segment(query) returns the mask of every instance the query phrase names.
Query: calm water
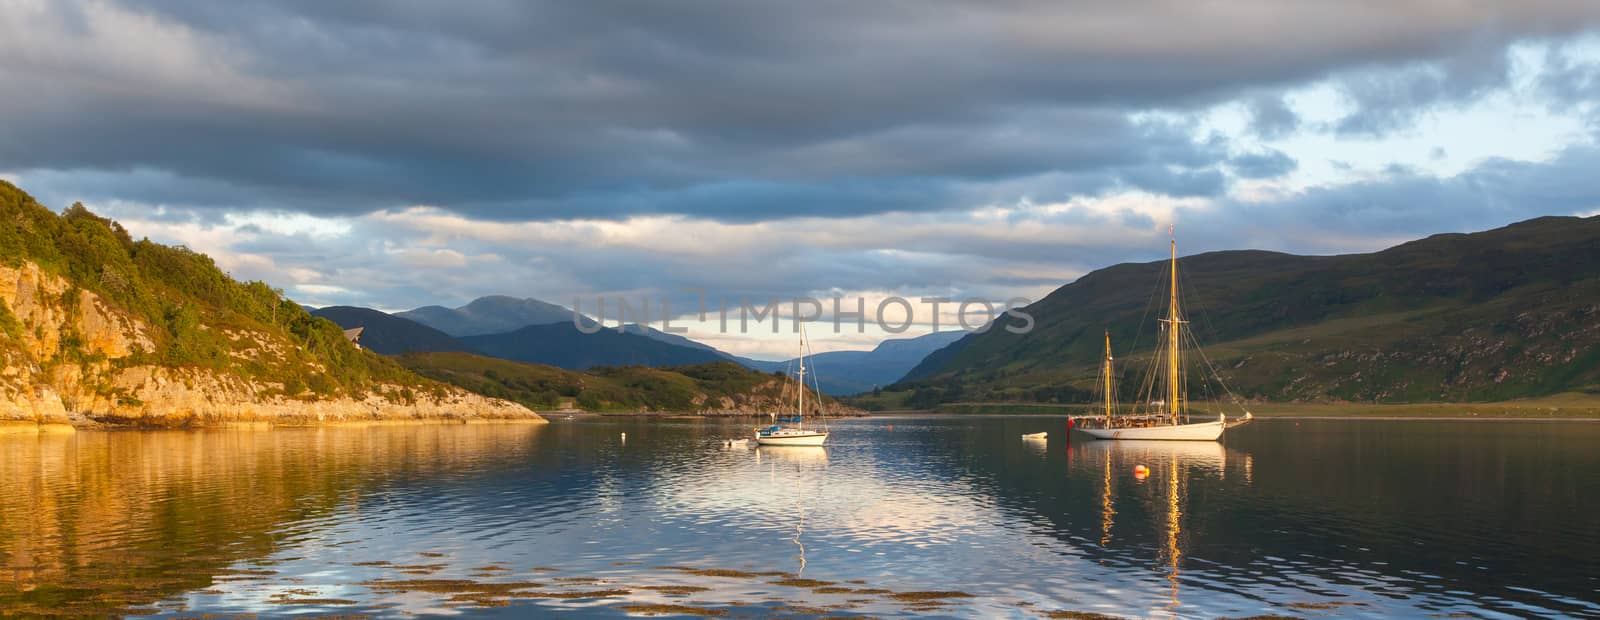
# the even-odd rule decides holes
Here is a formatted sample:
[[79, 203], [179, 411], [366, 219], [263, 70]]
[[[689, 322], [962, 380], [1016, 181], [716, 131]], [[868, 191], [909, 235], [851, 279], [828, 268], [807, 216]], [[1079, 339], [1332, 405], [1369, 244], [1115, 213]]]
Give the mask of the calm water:
[[[1138, 617], [1297, 616], [1600, 616], [1600, 423], [1265, 421], [1231, 431], [1225, 444], [1068, 441], [1064, 421], [1052, 418], [934, 417], [838, 422], [827, 449], [724, 447], [721, 438], [742, 436], [748, 424], [599, 419], [532, 426], [398, 427], [252, 431], [79, 433], [72, 435], [0, 436], [0, 609], [16, 612], [319, 615], [331, 613], [525, 615], [553, 608], [612, 618], [657, 603], [748, 618], [770, 615], [930, 615], [1038, 618], [1050, 611], [1094, 612]], [[1024, 442], [1020, 433], [1049, 430], [1049, 442]]]

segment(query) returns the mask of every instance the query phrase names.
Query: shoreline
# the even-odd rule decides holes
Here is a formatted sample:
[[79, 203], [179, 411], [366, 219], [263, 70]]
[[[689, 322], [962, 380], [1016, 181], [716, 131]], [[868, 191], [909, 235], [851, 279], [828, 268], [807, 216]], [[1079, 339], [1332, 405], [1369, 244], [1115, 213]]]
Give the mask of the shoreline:
[[330, 420], [307, 423], [299, 420], [280, 422], [264, 420], [233, 420], [207, 424], [179, 425], [96, 423], [80, 425], [66, 423], [13, 420], [0, 420], [0, 436], [33, 434], [91, 432], [150, 431], [199, 431], [222, 430], [261, 431], [328, 428], [354, 428], [384, 426], [460, 426], [475, 425], [548, 424], [550, 420], [540, 417], [506, 418], [440, 418], [345, 420]]
[[[1256, 421], [1275, 420], [1360, 420], [1383, 421], [1447, 421], [1470, 422], [1476, 421], [1511, 422], [1600, 422], [1600, 411], [1584, 411], [1571, 414], [1484, 415], [1377, 413], [1326, 414], [1318, 413], [1258, 413], [1253, 416]], [[876, 412], [866, 417], [895, 417], [916, 418], [939, 417], [1017, 417], [1040, 418], [1066, 418], [1075, 414], [1065, 413], [1012, 413], [1000, 412], [968, 413], [904, 410]]]

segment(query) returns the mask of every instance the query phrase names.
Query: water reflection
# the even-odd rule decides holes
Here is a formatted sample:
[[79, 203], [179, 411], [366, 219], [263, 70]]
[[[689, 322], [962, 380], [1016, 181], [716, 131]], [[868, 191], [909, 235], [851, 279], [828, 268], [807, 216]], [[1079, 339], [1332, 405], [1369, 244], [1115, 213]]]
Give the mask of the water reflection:
[[[97, 615], [134, 611], [248, 613], [493, 614], [522, 617], [554, 609], [608, 618], [674, 605], [731, 614], [1034, 617], [1043, 612], [1101, 613], [1135, 617], [1208, 617], [1319, 613], [1371, 617], [1464, 614], [1595, 615], [1600, 536], [1591, 516], [1600, 510], [1600, 425], [1419, 425], [1399, 423], [1254, 423], [1220, 443], [1071, 442], [1064, 424], [1045, 418], [906, 418], [840, 422], [828, 448], [729, 446], [747, 425], [603, 419], [536, 427], [413, 427], [257, 432], [86, 433], [0, 440], [0, 609]], [[1040, 450], [1017, 435], [1047, 429], [1053, 438]]]
[[1021, 441], [1024, 448], [1029, 452], [1035, 455], [1042, 457], [1047, 456], [1049, 443], [1047, 438], [1031, 437], [1023, 437]]
[[[382, 498], [363, 498], [362, 490], [388, 480], [424, 475], [449, 479], [482, 467], [485, 460], [522, 459], [542, 425], [472, 425], [460, 427], [432, 426], [207, 432], [0, 434], [0, 568], [0, 609], [22, 613], [129, 613], [176, 592], [209, 587], [237, 571], [229, 566], [307, 541], [319, 524], [382, 508]], [[303, 525], [283, 530], [285, 522]]]
[[[797, 549], [797, 566], [793, 573], [796, 578], [803, 577], [807, 563], [805, 545], [802, 539], [805, 533], [806, 515], [805, 495], [806, 490], [804, 477], [787, 471], [791, 467], [797, 472], [824, 469], [828, 463], [827, 448], [822, 446], [759, 446], [754, 452], [758, 463], [765, 462], [769, 468], [770, 482], [775, 485], [783, 483], [792, 477], [794, 493], [793, 533], [789, 540]], [[779, 466], [785, 467], [785, 475], [780, 478]]]
[[[1139, 441], [1089, 441], [1075, 442], [1077, 459], [1070, 466], [1098, 469], [1102, 488], [1099, 546], [1109, 548], [1115, 523], [1118, 478], [1112, 473], [1119, 468], [1136, 473], [1134, 487], [1127, 490], [1134, 500], [1143, 502], [1150, 513], [1161, 513], [1161, 518], [1155, 522], [1164, 543], [1158, 552], [1167, 582], [1170, 602], [1165, 607], [1170, 613], [1182, 606], [1179, 595], [1181, 570], [1184, 556], [1184, 514], [1190, 477], [1198, 475], [1212, 475], [1225, 480], [1230, 453], [1235, 462], [1248, 461], [1248, 455], [1235, 450], [1231, 451], [1218, 442]], [[1153, 485], [1161, 490], [1157, 493], [1149, 493], [1144, 485]]]
[[820, 446], [759, 446], [754, 452], [758, 463], [766, 463], [773, 466], [781, 465], [809, 469], [825, 468], [828, 463], [828, 452], [826, 447]]

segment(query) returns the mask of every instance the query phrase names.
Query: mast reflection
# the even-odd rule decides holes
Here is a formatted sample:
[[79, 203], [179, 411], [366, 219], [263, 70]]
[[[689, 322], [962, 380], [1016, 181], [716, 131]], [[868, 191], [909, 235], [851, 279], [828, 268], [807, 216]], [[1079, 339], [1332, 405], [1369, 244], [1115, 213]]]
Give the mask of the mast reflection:
[[[1152, 515], [1165, 513], [1152, 522], [1158, 533], [1158, 560], [1168, 584], [1169, 600], [1165, 607], [1170, 611], [1181, 606], [1180, 579], [1186, 544], [1185, 510], [1191, 480], [1197, 477], [1213, 476], [1225, 480], [1230, 450], [1220, 443], [1121, 440], [1074, 442], [1070, 464], [1092, 467], [1100, 475], [1101, 495], [1100, 546], [1109, 548], [1115, 537], [1112, 531], [1116, 525], [1118, 493], [1122, 493], [1148, 506]], [[1242, 463], [1248, 480], [1250, 455], [1234, 454], [1237, 464]], [[1118, 489], [1119, 477], [1137, 480], [1133, 487]], [[1137, 466], [1149, 467], [1148, 477], [1133, 472]], [[1160, 485], [1142, 492], [1138, 492], [1143, 484]]]

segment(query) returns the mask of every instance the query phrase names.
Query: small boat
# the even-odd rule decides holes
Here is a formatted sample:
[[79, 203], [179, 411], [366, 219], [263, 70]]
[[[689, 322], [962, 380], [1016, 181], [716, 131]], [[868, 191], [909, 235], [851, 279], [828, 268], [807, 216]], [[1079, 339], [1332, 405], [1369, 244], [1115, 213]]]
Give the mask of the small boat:
[[757, 441], [759, 445], [768, 446], [822, 446], [830, 433], [823, 431], [815, 431], [796, 428], [786, 428], [775, 425], [769, 428], [757, 430]]
[[[755, 429], [755, 438], [759, 446], [822, 446], [830, 433], [825, 426], [820, 430], [804, 428], [805, 397], [806, 387], [804, 383], [807, 344], [802, 323], [800, 331], [800, 355], [798, 359], [798, 369], [796, 374], [797, 402], [796, 413], [792, 416], [780, 419], [773, 412], [774, 424], [768, 427]], [[794, 424], [789, 427], [783, 424]]]
[[745, 447], [748, 443], [749, 440], [745, 438], [740, 438], [738, 439], [729, 439], [724, 442], [724, 447], [734, 448]]
[[1175, 237], [1171, 243], [1171, 255], [1169, 273], [1169, 300], [1167, 318], [1162, 319], [1165, 342], [1152, 359], [1152, 364], [1160, 366], [1164, 372], [1160, 384], [1163, 394], [1157, 399], [1153, 393], [1157, 385], [1154, 366], [1146, 382], [1149, 410], [1120, 414], [1116, 412], [1114, 370], [1109, 330], [1105, 334], [1105, 353], [1102, 367], [1100, 388], [1104, 397], [1104, 411], [1102, 415], [1073, 417], [1069, 422], [1070, 426], [1096, 439], [1113, 440], [1151, 440], [1214, 441], [1220, 438], [1226, 429], [1247, 423], [1254, 418], [1248, 410], [1231, 422], [1225, 414], [1219, 414], [1214, 421], [1192, 422], [1187, 409], [1181, 347], [1185, 333], [1193, 340], [1180, 311]]
[[1036, 433], [1023, 434], [1022, 438], [1026, 440], [1042, 440], [1047, 438], [1047, 432], [1038, 432]]

